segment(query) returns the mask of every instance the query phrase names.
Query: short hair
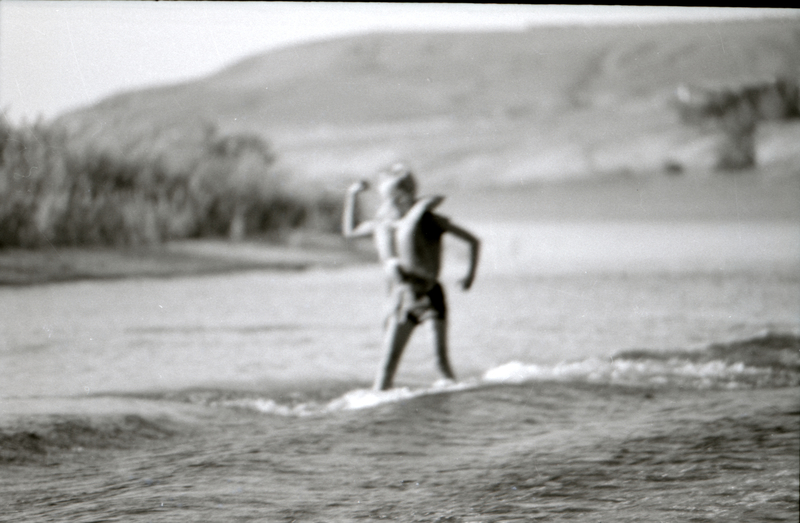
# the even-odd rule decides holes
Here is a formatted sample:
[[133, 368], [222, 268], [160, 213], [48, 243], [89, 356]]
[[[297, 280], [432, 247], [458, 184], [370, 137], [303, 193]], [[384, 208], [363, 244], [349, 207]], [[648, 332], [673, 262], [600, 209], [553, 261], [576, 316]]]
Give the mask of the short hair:
[[381, 180], [379, 187], [379, 191], [384, 198], [388, 198], [400, 191], [416, 198], [416, 181], [413, 173], [409, 167], [402, 163], [395, 163], [387, 170], [382, 172], [380, 176]]

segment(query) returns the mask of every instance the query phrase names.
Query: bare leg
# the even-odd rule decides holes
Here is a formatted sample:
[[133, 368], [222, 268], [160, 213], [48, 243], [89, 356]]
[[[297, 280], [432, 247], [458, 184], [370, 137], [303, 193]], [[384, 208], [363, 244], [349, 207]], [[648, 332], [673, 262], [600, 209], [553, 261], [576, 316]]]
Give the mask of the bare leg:
[[440, 372], [447, 378], [452, 380], [456, 380], [455, 376], [451, 368], [448, 358], [447, 320], [437, 319], [431, 320], [433, 333], [437, 354], [437, 360]]
[[387, 320], [388, 321], [384, 342], [384, 360], [380, 368], [374, 384], [374, 390], [387, 390], [392, 387], [393, 379], [403, 351], [414, 329], [415, 324], [409, 321], [399, 322], [394, 315]]

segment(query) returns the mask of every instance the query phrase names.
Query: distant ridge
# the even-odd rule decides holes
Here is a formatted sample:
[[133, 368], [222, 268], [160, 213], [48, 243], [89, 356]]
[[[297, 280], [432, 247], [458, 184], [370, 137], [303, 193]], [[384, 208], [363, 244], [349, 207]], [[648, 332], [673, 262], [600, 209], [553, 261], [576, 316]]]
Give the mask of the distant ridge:
[[[368, 172], [398, 156], [407, 159], [441, 183], [503, 184], [622, 170], [649, 170], [674, 159], [703, 166], [703, 137], [682, 127], [670, 102], [679, 84], [737, 83], [781, 77], [800, 78], [800, 16], [796, 18], [716, 22], [676, 22], [643, 25], [547, 26], [512, 32], [376, 33], [297, 45], [249, 57], [207, 77], [184, 83], [122, 93], [58, 118], [74, 136], [107, 147], [145, 149], [146, 140], [176, 139], [210, 122], [226, 132], [254, 132], [271, 140], [283, 165], [299, 179], [331, 183]], [[153, 149], [169, 150], [162, 143]]]

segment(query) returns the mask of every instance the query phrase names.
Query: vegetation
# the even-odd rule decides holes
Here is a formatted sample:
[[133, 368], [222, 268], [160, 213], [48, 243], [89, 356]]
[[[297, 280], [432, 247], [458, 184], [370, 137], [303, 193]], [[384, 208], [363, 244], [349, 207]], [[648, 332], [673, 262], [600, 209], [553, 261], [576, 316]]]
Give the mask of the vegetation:
[[132, 245], [153, 244], [172, 239], [223, 236], [239, 239], [254, 235], [272, 235], [298, 228], [333, 230], [337, 227], [339, 212], [338, 199], [320, 195], [290, 194], [274, 166], [274, 155], [269, 145], [258, 136], [249, 134], [223, 135], [213, 126], [207, 124], [177, 137], [173, 129], [171, 142], [164, 137], [149, 141], [150, 147], [130, 147], [124, 150], [102, 149], [88, 141], [70, 138], [60, 126], [38, 122], [15, 127], [0, 122], [0, 247], [40, 247], [44, 245]]
[[800, 117], [800, 84], [790, 78], [776, 78], [770, 81], [752, 82], [729, 85], [725, 84], [710, 88], [694, 88], [684, 85], [679, 86], [677, 93], [677, 106], [681, 120], [685, 123], [696, 125], [710, 125], [718, 130], [722, 136], [718, 149], [716, 167], [721, 170], [746, 169], [756, 165], [755, 135], [758, 122], [788, 120]]

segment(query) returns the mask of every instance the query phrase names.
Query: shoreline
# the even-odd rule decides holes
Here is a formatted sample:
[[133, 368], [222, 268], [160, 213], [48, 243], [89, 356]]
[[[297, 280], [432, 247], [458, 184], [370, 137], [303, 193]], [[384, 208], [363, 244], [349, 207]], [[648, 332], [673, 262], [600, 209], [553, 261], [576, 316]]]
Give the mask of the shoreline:
[[[598, 179], [472, 190], [465, 188], [446, 189], [442, 213], [459, 223], [473, 225], [502, 222], [576, 223], [737, 223], [800, 223], [800, 172], [788, 173], [721, 175], [701, 177], [633, 177], [621, 176]], [[339, 234], [298, 231], [289, 234], [280, 241], [254, 238], [236, 242], [225, 239], [178, 240], [158, 245], [133, 247], [50, 247], [32, 250], [18, 248], [0, 249], [0, 288], [94, 280], [111, 280], [130, 278], [170, 278], [217, 274], [251, 270], [301, 271], [317, 267], [335, 268], [375, 262], [376, 256], [369, 240], [346, 241]]]
[[133, 278], [170, 278], [209, 275], [252, 270], [301, 271], [316, 267], [341, 267], [373, 261], [371, 253], [359, 245], [349, 245], [329, 239], [312, 241], [312, 245], [287, 243], [281, 244], [255, 240], [233, 242], [221, 239], [186, 240], [170, 242], [161, 245], [117, 248], [111, 247], [69, 247], [34, 250], [16, 248], [0, 250], [0, 288], [17, 287], [83, 281], [115, 280]]

